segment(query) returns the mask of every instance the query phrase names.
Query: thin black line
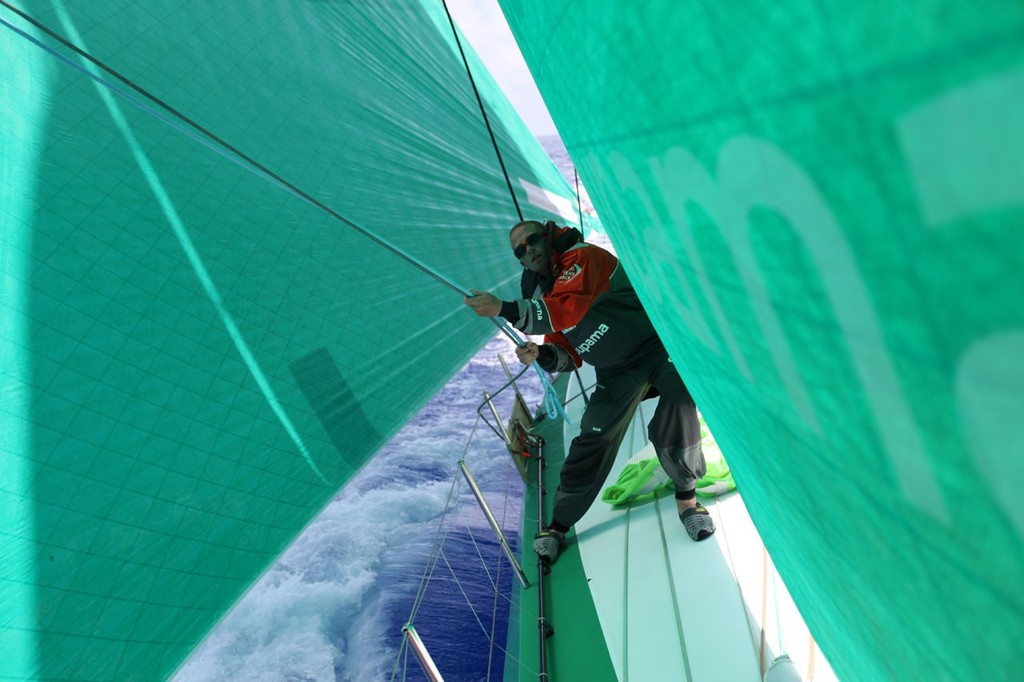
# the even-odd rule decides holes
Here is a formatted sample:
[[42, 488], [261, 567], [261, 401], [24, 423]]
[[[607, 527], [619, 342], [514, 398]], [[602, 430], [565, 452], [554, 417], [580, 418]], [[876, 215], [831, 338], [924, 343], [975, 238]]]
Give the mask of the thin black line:
[[513, 202], [520, 221], [524, 219], [506, 168], [484, 106], [458, 35], [458, 31], [447, 6], [446, 0], [441, 0], [453, 32], [456, 44], [465, 66], [468, 77], [485, 123]]

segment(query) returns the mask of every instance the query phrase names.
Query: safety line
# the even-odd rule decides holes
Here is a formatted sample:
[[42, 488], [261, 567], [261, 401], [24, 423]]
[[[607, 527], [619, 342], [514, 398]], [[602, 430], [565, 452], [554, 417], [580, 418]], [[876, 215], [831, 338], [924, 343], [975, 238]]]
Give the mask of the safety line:
[[506, 182], [520, 222], [524, 219], [507, 171], [481, 97], [474, 79], [459, 37], [457, 29], [447, 5], [446, 0], [441, 0], [453, 32], [456, 44], [465, 66], [468, 77], [479, 106], [485, 124]]
[[[463, 596], [474, 618], [487, 638], [489, 645], [489, 659], [488, 668], [490, 672], [490, 658], [495, 647], [521, 668], [525, 667], [522, 661], [495, 641], [494, 634], [498, 597], [509, 603], [510, 608], [515, 606], [513, 599], [501, 592], [495, 579], [488, 570], [486, 562], [467, 521], [465, 525], [472, 543], [494, 593], [494, 604], [492, 614], [492, 629], [489, 633], [453, 567], [443, 550], [443, 546], [454, 527], [456, 514], [462, 514], [459, 495], [455, 494], [459, 488], [459, 479], [457, 472], [453, 477], [451, 487], [435, 533], [434, 543], [430, 550], [427, 562], [414, 601], [413, 607], [407, 622], [412, 625], [425, 597], [427, 588], [433, 577], [441, 561], [445, 563], [456, 585]], [[462, 457], [465, 458], [476, 434], [481, 418], [478, 412], [476, 421], [467, 440]], [[392, 671], [391, 681], [395, 679], [401, 657], [406, 646], [404, 637]], [[499, 555], [498, 576], [500, 582], [501, 558]], [[505, 469], [510, 470], [511, 459]], [[508, 495], [506, 486], [506, 509]]]

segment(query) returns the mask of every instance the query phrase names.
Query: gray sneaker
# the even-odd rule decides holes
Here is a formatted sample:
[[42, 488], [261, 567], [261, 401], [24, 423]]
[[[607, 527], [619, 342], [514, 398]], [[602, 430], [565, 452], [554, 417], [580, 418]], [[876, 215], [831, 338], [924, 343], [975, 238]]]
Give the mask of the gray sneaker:
[[691, 538], [695, 541], [701, 541], [711, 536], [715, 531], [715, 524], [708, 511], [698, 502], [696, 506], [687, 509], [679, 515], [683, 524]]
[[545, 563], [550, 564], [554, 563], [558, 556], [562, 543], [564, 542], [565, 534], [554, 530], [550, 528], [547, 528], [536, 534], [533, 544], [533, 550]]

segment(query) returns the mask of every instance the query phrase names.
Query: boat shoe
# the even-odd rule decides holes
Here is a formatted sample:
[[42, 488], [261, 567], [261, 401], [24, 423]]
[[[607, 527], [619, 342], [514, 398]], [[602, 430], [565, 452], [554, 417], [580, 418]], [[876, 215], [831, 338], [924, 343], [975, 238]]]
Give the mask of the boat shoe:
[[701, 541], [711, 536], [715, 531], [715, 524], [708, 511], [698, 501], [695, 507], [688, 508], [682, 512], [679, 516], [690, 537], [695, 541]]
[[546, 528], [536, 534], [533, 544], [533, 550], [541, 559], [550, 564], [556, 560], [565, 537], [565, 534], [550, 528]]

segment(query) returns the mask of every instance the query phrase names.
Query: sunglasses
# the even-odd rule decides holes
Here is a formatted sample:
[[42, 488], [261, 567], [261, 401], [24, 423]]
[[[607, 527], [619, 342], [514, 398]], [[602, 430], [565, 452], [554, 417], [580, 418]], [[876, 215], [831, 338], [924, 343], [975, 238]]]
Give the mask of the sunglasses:
[[543, 233], [531, 233], [514, 248], [513, 253], [517, 259], [521, 259], [526, 253], [528, 246], [534, 246], [544, 239], [546, 235]]

